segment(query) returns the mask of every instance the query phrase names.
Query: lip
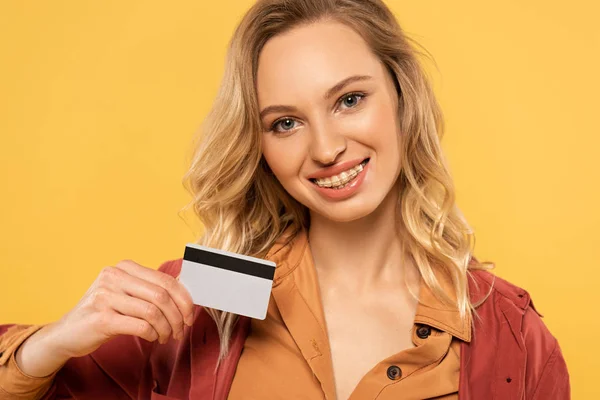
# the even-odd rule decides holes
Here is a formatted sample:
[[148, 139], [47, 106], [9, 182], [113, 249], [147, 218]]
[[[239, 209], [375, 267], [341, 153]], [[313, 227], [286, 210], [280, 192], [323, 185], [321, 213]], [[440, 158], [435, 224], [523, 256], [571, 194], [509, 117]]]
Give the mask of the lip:
[[350, 169], [356, 166], [360, 163], [367, 159], [368, 157], [364, 158], [359, 158], [342, 162], [332, 166], [324, 168], [312, 174], [307, 176], [308, 179], [319, 179], [333, 176]]
[[322, 196], [328, 199], [337, 201], [346, 199], [352, 196], [357, 193], [361, 186], [367, 174], [371, 163], [369, 162], [364, 166], [362, 171], [346, 186], [341, 189], [335, 189], [320, 187], [315, 183], [311, 182], [317, 192]]

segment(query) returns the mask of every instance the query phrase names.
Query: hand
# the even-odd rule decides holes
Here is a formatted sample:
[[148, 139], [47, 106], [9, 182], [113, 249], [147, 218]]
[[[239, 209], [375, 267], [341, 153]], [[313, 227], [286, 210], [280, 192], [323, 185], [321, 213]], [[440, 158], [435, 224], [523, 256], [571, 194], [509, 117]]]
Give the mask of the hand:
[[190, 294], [180, 282], [168, 274], [140, 265], [130, 260], [122, 260], [113, 267], [104, 268], [78, 304], [51, 327], [47, 334], [51, 336], [55, 349], [68, 357], [78, 357], [91, 353], [108, 340], [117, 335], [134, 335], [149, 341], [159, 340], [159, 343], [166, 343], [171, 336], [179, 340], [183, 338], [184, 323], [190, 327], [193, 322], [193, 302]]

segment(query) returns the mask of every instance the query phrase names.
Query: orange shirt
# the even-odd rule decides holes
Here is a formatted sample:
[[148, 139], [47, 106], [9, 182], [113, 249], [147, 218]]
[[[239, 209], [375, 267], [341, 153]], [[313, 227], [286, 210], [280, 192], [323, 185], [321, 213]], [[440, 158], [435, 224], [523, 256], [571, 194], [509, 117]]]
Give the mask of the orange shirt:
[[[265, 320], [252, 320], [250, 333], [245, 342], [229, 395], [228, 400], [298, 398], [331, 400], [336, 398], [332, 364], [323, 310], [320, 301], [316, 271], [314, 267], [306, 234], [303, 230], [294, 239], [288, 253], [272, 256], [277, 265], [271, 299]], [[413, 347], [389, 356], [375, 365], [360, 381], [351, 395], [350, 400], [379, 399], [458, 399], [460, 363], [460, 343], [471, 339], [470, 319], [461, 319], [457, 309], [449, 307], [436, 298], [426, 285], [422, 282], [412, 335]], [[453, 299], [450, 280], [439, 276], [443, 288]]]
[[52, 383], [52, 379], [56, 376], [56, 372], [46, 377], [33, 377], [26, 374], [19, 368], [16, 362], [15, 355], [17, 348], [29, 337], [43, 327], [43, 325], [16, 325], [9, 328], [8, 331], [0, 336], [0, 399], [9, 398], [40, 398], [40, 395], [46, 392]]

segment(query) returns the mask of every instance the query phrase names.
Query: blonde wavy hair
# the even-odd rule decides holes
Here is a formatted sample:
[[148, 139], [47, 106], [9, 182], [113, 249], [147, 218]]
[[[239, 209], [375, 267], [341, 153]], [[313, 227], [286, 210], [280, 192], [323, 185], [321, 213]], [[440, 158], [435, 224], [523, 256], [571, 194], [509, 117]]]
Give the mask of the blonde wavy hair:
[[[346, 24], [360, 34], [394, 77], [399, 99], [399, 115], [402, 134], [399, 210], [404, 244], [419, 270], [424, 281], [439, 298], [458, 307], [462, 316], [471, 315], [476, 306], [469, 301], [467, 275], [469, 269], [490, 267], [472, 260], [474, 236], [455, 204], [455, 190], [440, 144], [443, 128], [442, 113], [418, 57], [425, 53], [417, 51], [418, 45], [405, 35], [394, 16], [381, 0], [259, 0], [245, 15], [236, 29], [228, 48], [223, 79], [212, 108], [205, 120], [192, 148], [191, 165], [184, 177], [184, 184], [193, 197], [186, 208], [192, 207], [205, 229], [197, 243], [207, 246], [263, 258], [279, 236], [290, 226], [294, 233], [310, 227], [308, 209], [289, 195], [270, 171], [261, 151], [262, 130], [255, 86], [259, 53], [269, 39], [300, 25], [325, 20], [332, 20]], [[220, 360], [227, 354], [231, 335], [238, 316], [230, 313], [206, 309], [216, 323], [221, 341]], [[453, 301], [442, 289], [433, 271], [440, 267], [452, 277], [457, 301]]]

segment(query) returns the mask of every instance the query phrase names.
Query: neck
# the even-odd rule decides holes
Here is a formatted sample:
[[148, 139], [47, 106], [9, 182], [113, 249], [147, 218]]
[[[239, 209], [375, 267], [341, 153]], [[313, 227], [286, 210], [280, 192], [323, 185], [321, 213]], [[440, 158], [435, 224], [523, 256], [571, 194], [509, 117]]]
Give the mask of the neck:
[[347, 222], [339, 222], [330, 220], [315, 213], [311, 213], [311, 223], [308, 235], [309, 243], [315, 266], [319, 275], [345, 286], [351, 287], [358, 291], [382, 284], [397, 283], [404, 282], [404, 269], [407, 265], [401, 238], [396, 210], [398, 195], [394, 193], [387, 196], [379, 207], [372, 213], [362, 218]]

